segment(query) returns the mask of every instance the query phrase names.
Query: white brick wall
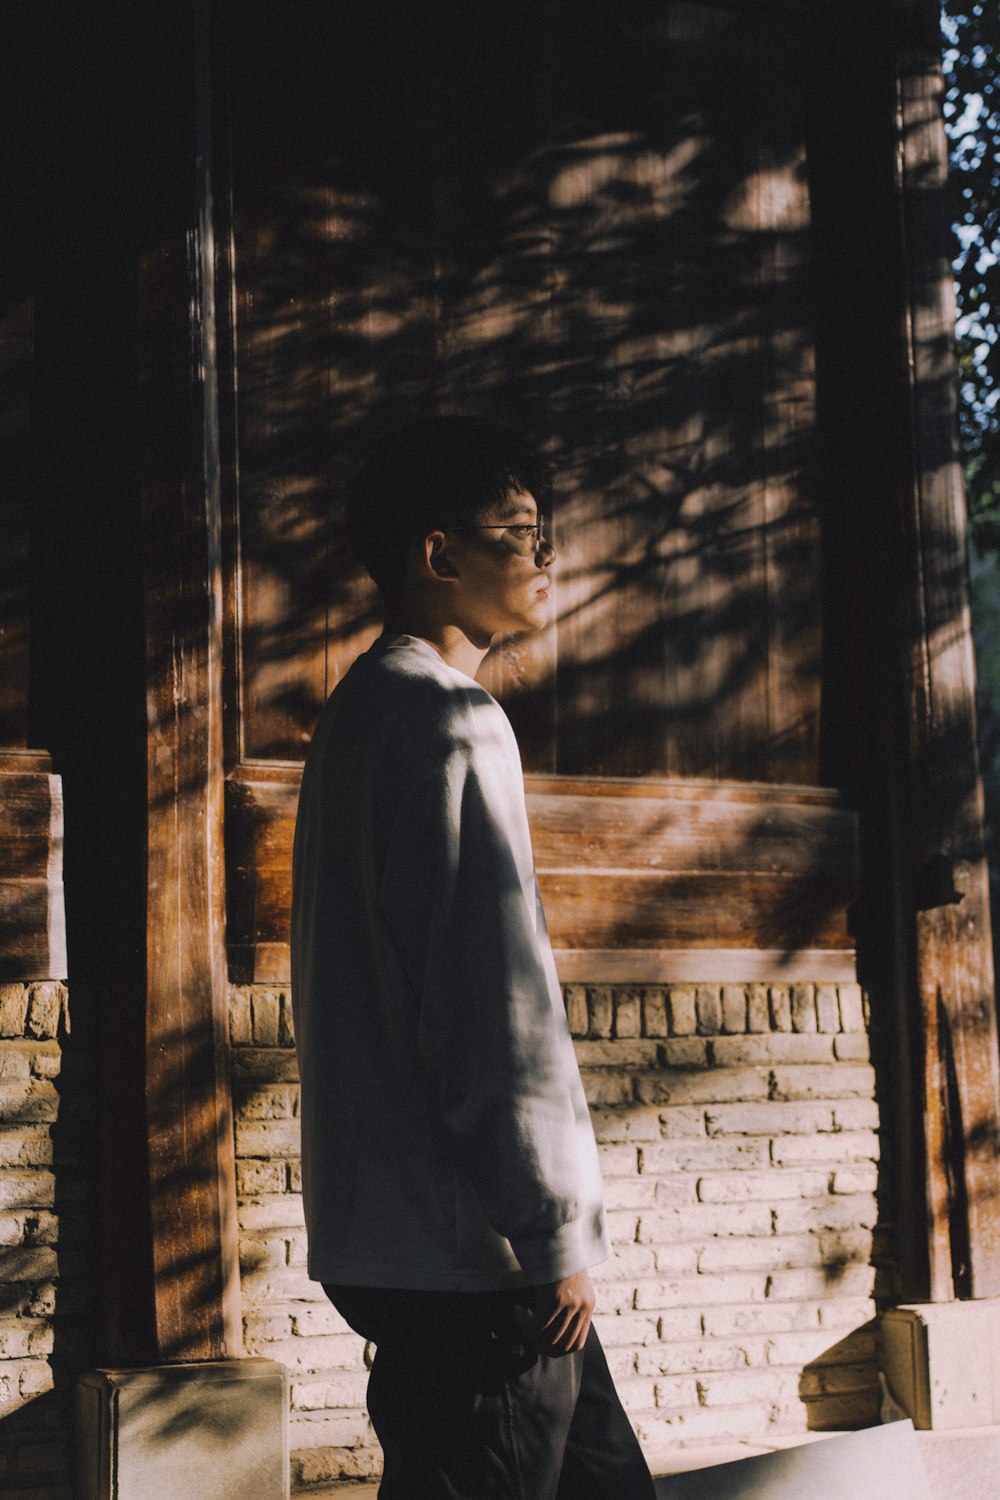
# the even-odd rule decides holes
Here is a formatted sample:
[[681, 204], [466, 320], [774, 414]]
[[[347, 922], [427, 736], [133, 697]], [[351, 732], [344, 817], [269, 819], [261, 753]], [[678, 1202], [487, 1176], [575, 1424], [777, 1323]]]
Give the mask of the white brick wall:
[[[865, 1029], [867, 1006], [857, 985], [767, 985], [567, 986], [567, 1008], [601, 1151], [615, 1255], [594, 1273], [599, 1295], [598, 1326], [624, 1401], [642, 1438], [650, 1444], [702, 1442], [870, 1423], [877, 1420], [872, 1244], [876, 1215], [877, 1111]], [[380, 1456], [364, 1410], [365, 1350], [304, 1274], [304, 1238], [298, 1169], [297, 1089], [288, 993], [254, 987], [231, 992], [244, 1309], [248, 1351], [280, 1358], [292, 1371], [293, 1480], [299, 1488], [334, 1477], [376, 1473]]]
[[67, 1441], [71, 1418], [68, 1396], [73, 1377], [66, 1358], [86, 1316], [85, 1269], [79, 1255], [80, 1233], [89, 1213], [83, 1160], [91, 1146], [77, 1129], [75, 1149], [69, 1142], [79, 1089], [67, 1086], [62, 1040], [67, 1016], [67, 991], [58, 983], [0, 984], [0, 1492], [18, 1500], [70, 1500]]

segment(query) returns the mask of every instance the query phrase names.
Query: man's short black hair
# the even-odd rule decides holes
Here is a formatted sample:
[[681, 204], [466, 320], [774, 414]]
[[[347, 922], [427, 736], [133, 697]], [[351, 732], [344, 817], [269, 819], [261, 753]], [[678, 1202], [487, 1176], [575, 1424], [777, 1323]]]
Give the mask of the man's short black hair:
[[349, 489], [347, 505], [348, 535], [353, 550], [386, 598], [395, 595], [403, 584], [407, 550], [414, 540], [435, 529], [475, 522], [485, 511], [519, 493], [530, 492], [541, 511], [551, 492], [551, 466], [521, 435], [506, 426], [476, 417], [447, 414], [416, 420], [390, 434], [357, 473]]

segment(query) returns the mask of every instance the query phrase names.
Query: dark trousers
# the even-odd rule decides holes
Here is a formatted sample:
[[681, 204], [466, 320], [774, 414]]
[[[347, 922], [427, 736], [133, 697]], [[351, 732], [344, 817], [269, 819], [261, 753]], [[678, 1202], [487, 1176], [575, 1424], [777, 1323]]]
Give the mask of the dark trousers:
[[328, 1286], [324, 1290], [352, 1328], [377, 1345], [368, 1388], [368, 1410], [385, 1455], [379, 1500], [654, 1500], [653, 1481], [613, 1383], [596, 1331], [591, 1329], [585, 1350], [558, 1358], [538, 1355], [526, 1342], [515, 1321], [515, 1306], [530, 1299], [530, 1291], [462, 1293]]

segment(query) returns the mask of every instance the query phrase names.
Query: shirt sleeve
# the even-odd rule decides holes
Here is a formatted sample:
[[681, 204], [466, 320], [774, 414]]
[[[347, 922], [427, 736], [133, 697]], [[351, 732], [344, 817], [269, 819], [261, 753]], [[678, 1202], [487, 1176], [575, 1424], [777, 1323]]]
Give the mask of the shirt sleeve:
[[414, 994], [420, 1055], [461, 1164], [495, 1230], [508, 1239], [529, 1282], [556, 1281], [582, 1268], [587, 1261], [581, 1229], [582, 1191], [571, 1080], [576, 1068], [561, 998], [553, 981], [544, 923], [540, 924], [520, 765], [512, 734], [499, 706], [485, 695], [453, 718], [423, 773], [394, 814], [381, 880], [381, 911]]

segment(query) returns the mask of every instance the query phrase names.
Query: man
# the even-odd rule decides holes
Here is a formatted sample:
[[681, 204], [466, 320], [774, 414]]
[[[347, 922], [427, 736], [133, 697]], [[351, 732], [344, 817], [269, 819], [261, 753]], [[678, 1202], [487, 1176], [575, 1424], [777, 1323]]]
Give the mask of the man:
[[385, 596], [385, 633], [352, 667], [323, 710], [305, 765], [293, 862], [293, 1002], [302, 1091], [303, 1186], [311, 1272], [355, 1330], [377, 1345], [367, 1404], [385, 1456], [381, 1500], [650, 1500], [653, 1483], [611, 1381], [591, 1318], [595, 1296], [587, 1269], [610, 1254], [595, 1145], [535, 882], [517, 746], [503, 710], [473, 679], [494, 638], [541, 627], [549, 617], [553, 548], [538, 508], [548, 493], [548, 468], [513, 432], [469, 417], [420, 421], [396, 436], [355, 482], [348, 507], [352, 545]]

